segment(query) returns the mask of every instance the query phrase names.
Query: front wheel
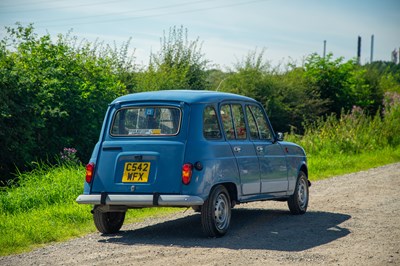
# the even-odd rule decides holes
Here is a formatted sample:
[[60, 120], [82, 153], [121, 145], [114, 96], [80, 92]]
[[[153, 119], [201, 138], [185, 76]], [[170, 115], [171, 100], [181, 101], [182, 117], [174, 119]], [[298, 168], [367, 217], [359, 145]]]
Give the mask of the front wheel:
[[309, 192], [308, 181], [306, 175], [303, 171], [300, 171], [299, 174], [294, 193], [293, 195], [289, 197], [288, 202], [288, 206], [291, 213], [296, 215], [299, 214], [304, 214], [306, 211], [308, 206], [309, 196]]
[[201, 216], [202, 226], [204, 233], [210, 237], [217, 237], [225, 235], [228, 229], [230, 224], [231, 214], [231, 203], [229, 194], [226, 188], [221, 185], [219, 185], [213, 188], [208, 198], [204, 203], [201, 209]]
[[106, 234], [110, 234], [118, 232], [122, 226], [125, 218], [125, 212], [103, 212], [97, 207], [95, 207], [93, 211], [93, 215], [94, 223], [99, 232]]

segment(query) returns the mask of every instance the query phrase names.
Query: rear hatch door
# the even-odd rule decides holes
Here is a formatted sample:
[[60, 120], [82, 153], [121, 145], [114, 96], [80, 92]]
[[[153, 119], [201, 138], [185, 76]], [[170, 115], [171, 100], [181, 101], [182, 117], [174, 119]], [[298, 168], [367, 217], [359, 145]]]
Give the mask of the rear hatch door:
[[134, 104], [110, 109], [109, 121], [106, 125], [96, 164], [95, 174], [91, 189], [92, 193], [124, 193], [146, 194], [151, 193], [178, 194], [181, 190], [181, 169], [184, 162], [186, 131], [184, 125], [187, 120], [184, 116], [185, 110], [189, 110], [188, 106], [176, 103], [148, 103], [144, 104]]

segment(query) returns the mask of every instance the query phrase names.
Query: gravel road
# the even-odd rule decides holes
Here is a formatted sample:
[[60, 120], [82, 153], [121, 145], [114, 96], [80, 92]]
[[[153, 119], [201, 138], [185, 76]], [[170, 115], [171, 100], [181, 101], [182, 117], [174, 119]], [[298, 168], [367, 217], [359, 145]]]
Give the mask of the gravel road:
[[0, 265], [322, 265], [400, 265], [400, 163], [314, 182], [310, 190], [311, 197], [308, 211], [305, 215], [295, 216], [290, 214], [285, 202], [261, 202], [238, 205], [232, 211], [231, 227], [227, 235], [221, 238], [205, 238], [201, 233], [200, 215], [189, 210], [161, 218], [153, 218], [140, 223], [123, 225], [121, 233], [109, 236], [104, 236], [98, 233], [37, 249], [32, 252], [0, 258]]

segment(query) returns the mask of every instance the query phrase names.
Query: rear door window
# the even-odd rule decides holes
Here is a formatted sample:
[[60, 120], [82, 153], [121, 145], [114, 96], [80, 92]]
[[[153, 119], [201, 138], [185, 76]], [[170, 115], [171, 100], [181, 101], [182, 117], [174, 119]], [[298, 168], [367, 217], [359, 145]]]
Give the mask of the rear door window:
[[245, 125], [244, 113], [241, 104], [226, 104], [221, 106], [221, 118], [223, 123], [223, 127], [228, 140], [239, 139], [247, 139], [246, 123]]
[[142, 106], [138, 107], [132, 107], [119, 110], [115, 113], [110, 134], [113, 136], [148, 136], [171, 135], [176, 135], [179, 131], [181, 120], [181, 110], [175, 107], [153, 106]]

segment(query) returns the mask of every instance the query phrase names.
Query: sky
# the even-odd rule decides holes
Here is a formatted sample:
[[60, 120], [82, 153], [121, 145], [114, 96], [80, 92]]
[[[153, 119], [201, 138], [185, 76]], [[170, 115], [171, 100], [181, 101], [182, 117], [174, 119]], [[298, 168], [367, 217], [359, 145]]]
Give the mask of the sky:
[[371, 62], [371, 36], [374, 35], [373, 60], [390, 61], [392, 50], [400, 48], [400, 0], [201, 0], [67, 0], [0, 0], [0, 39], [6, 35], [5, 26], [12, 27], [18, 22], [27, 25], [32, 22], [36, 33], [40, 35], [50, 34], [55, 40], [58, 34], [66, 34], [71, 30], [73, 36], [90, 41], [120, 46], [131, 38], [130, 51], [136, 58], [135, 62], [140, 65], [148, 64], [150, 53], [160, 51], [160, 40], [171, 27], [185, 27], [188, 31], [188, 39], [193, 41], [198, 38], [204, 57], [220, 69], [229, 68], [240, 62], [251, 52], [264, 50], [264, 58], [274, 66], [290, 63], [301, 65], [306, 57], [313, 53], [323, 55], [325, 40], [327, 53], [333, 53], [334, 58], [343, 57], [346, 61], [355, 58], [357, 54], [357, 38], [361, 36], [361, 64]]

